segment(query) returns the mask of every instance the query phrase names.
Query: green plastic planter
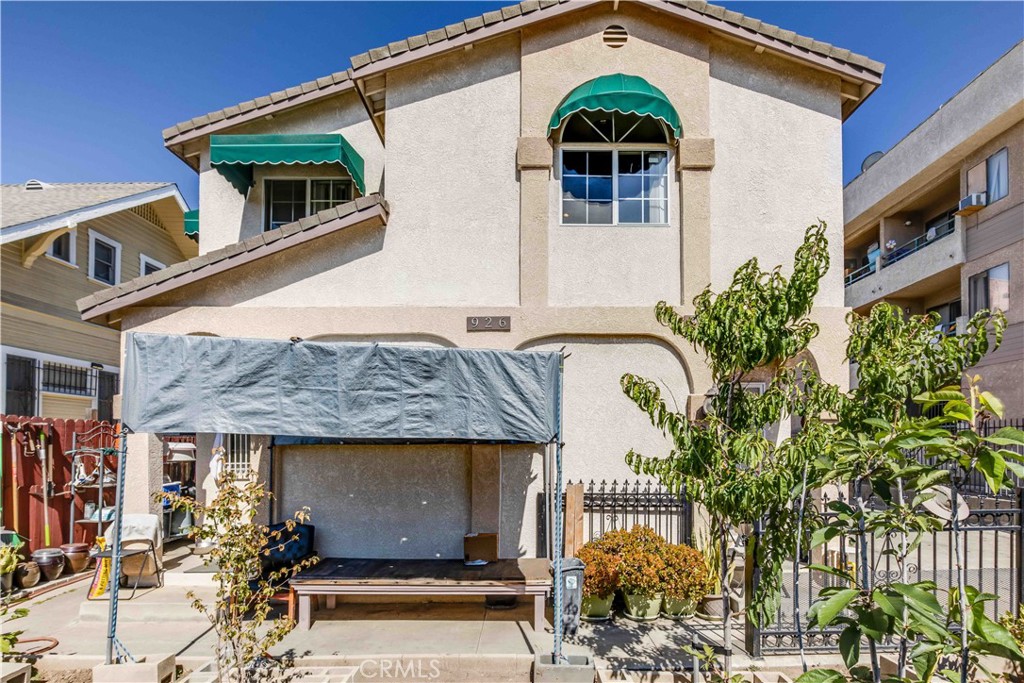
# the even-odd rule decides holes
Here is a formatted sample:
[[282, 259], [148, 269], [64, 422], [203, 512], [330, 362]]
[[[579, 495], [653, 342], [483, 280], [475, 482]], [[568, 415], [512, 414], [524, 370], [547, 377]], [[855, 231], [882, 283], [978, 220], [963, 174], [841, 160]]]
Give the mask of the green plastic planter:
[[663, 596], [660, 593], [650, 597], [625, 593], [626, 612], [627, 616], [635, 620], [646, 621], [657, 619], [660, 614]]
[[662, 606], [662, 614], [667, 617], [680, 620], [692, 617], [696, 611], [696, 605], [694, 601], [688, 600], [683, 600], [665, 597]]
[[604, 597], [588, 596], [582, 597], [581, 613], [585, 619], [597, 621], [602, 620], [606, 620], [609, 618], [614, 597], [614, 593]]

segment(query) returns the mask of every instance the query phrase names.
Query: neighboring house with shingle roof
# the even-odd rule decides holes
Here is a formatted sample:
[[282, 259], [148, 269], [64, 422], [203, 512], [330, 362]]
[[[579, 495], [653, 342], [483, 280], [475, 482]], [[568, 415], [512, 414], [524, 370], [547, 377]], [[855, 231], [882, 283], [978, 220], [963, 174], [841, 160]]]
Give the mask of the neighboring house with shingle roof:
[[0, 364], [5, 388], [0, 413], [79, 419], [95, 415], [110, 419], [120, 364], [119, 336], [107, 327], [82, 321], [75, 306], [75, 299], [188, 259], [199, 251], [196, 242], [185, 235], [184, 216], [188, 208], [174, 183], [50, 183], [32, 180], [25, 183], [0, 185], [0, 235], [3, 285], [0, 294]]
[[[622, 458], [629, 449], [658, 454], [665, 444], [618, 388], [622, 372], [638, 372], [670, 385], [681, 410], [701, 407], [711, 382], [705, 360], [655, 322], [652, 307], [662, 299], [692, 313], [692, 299], [707, 285], [722, 289], [738, 266], [752, 257], [787, 269], [808, 225], [826, 219], [837, 262], [821, 284], [814, 316], [822, 332], [810, 350], [825, 380], [845, 385], [843, 280], [838, 264], [842, 241], [842, 123], [880, 83], [882, 64], [709, 4], [658, 0], [557, 2], [530, 1], [404, 40], [353, 58], [348, 70], [186, 121], [164, 131], [165, 146], [199, 173], [200, 256], [164, 271], [79, 300], [84, 318], [128, 332], [547, 350], [565, 348], [565, 475], [618, 481], [631, 475]], [[280, 510], [313, 502], [320, 520], [372, 519], [373, 532], [318, 522], [317, 541], [320, 554], [371, 557], [461, 557], [465, 531], [499, 531], [502, 557], [535, 553], [544, 512], [536, 503], [545, 478], [540, 445], [309, 446], [277, 443], [270, 461], [258, 453], [233, 454], [273, 481]], [[430, 513], [398, 487], [432, 481]], [[207, 477], [213, 434], [197, 436], [198, 478]], [[136, 512], [153, 504], [144, 486], [126, 502]], [[152, 452], [154, 435], [132, 434], [129, 448]], [[130, 476], [138, 483], [150, 476], [140, 458]]]

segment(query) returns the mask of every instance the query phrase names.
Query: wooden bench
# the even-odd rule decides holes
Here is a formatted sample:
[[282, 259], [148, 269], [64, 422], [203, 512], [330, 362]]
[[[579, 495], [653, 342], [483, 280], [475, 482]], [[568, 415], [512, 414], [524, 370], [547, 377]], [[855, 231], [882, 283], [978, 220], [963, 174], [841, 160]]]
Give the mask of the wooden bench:
[[327, 609], [334, 609], [337, 595], [449, 595], [464, 596], [515, 595], [532, 596], [534, 601], [533, 627], [538, 632], [543, 630], [545, 599], [553, 587], [548, 560], [540, 558], [525, 558], [495, 561], [481, 567], [466, 567], [461, 560], [415, 560], [324, 558], [316, 565], [297, 574], [289, 582], [298, 600], [298, 628], [309, 629], [312, 623], [313, 599], [324, 597]]

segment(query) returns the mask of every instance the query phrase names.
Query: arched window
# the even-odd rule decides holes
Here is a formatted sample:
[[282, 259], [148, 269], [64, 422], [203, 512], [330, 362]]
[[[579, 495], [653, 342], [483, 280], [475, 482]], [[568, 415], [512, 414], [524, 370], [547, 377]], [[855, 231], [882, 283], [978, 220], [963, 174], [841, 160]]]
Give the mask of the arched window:
[[669, 160], [672, 141], [682, 133], [679, 118], [665, 94], [640, 77], [621, 74], [613, 74], [594, 79], [579, 86], [567, 95], [553, 114], [549, 126], [549, 134], [558, 143], [561, 175], [561, 223], [571, 225], [667, 225], [669, 221]]

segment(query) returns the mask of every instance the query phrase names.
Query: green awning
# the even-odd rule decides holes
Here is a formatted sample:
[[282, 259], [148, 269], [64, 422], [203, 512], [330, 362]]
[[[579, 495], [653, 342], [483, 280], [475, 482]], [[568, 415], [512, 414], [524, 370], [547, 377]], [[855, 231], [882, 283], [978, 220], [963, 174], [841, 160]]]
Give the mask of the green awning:
[[575, 88], [561, 103], [551, 117], [548, 133], [560, 127], [567, 117], [579, 111], [615, 111], [625, 114], [631, 113], [658, 118], [671, 128], [677, 138], [683, 136], [679, 115], [663, 92], [640, 77], [620, 73], [598, 77]]
[[292, 135], [212, 135], [210, 139], [210, 162], [241, 194], [246, 194], [253, 181], [252, 165], [275, 165], [340, 163], [348, 171], [360, 193], [365, 195], [364, 172], [364, 160], [341, 134], [296, 134]]
[[199, 233], [199, 209], [184, 212], [184, 234], [195, 239]]

